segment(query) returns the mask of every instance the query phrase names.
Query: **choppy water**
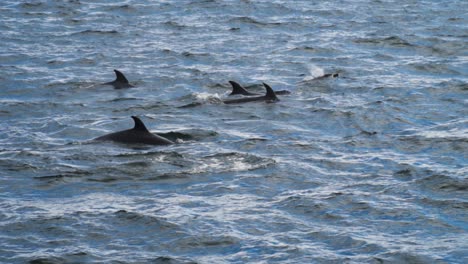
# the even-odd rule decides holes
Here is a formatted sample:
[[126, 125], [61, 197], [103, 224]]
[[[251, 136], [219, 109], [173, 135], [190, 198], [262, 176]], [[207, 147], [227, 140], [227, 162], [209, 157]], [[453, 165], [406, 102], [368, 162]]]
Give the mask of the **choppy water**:
[[[397, 263], [468, 263], [468, 181], [467, 177], [468, 129], [468, 28], [468, 1], [396, 1], [392, 0], [358, 1], [221, 1], [123, 1], [47, 0], [21, 1], [3, 0], [0, 4], [0, 120], [0, 263]], [[128, 146], [90, 141], [97, 136], [132, 127], [131, 115], [139, 115], [153, 132], [170, 133], [179, 138], [179, 144], [167, 147]], [[289, 89], [292, 93], [273, 104], [223, 105], [220, 100], [227, 96], [231, 79], [259, 91], [262, 80], [276, 89]], [[136, 88], [121, 90], [99, 84], [114, 79], [113, 68], [123, 71]], [[339, 73], [339, 78], [315, 79], [323, 73]]]

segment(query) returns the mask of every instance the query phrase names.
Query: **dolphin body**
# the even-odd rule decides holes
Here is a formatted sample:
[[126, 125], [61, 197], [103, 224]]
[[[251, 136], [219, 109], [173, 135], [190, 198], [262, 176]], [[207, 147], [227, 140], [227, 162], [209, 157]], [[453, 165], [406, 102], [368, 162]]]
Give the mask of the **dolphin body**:
[[148, 130], [144, 124], [139, 118], [135, 116], [131, 116], [135, 123], [134, 128], [113, 133], [102, 136], [94, 139], [100, 141], [112, 141], [120, 143], [131, 144], [137, 144], [160, 145], [167, 145], [175, 143], [163, 137], [153, 134]]
[[[232, 87], [233, 88], [231, 93], [228, 95], [235, 95], [239, 94], [247, 96], [250, 96], [261, 95], [257, 93], [253, 93], [248, 91], [242, 86], [238, 83], [233, 81], [229, 81]], [[275, 94], [278, 95], [290, 94], [291, 92], [287, 90], [281, 90], [279, 91], [274, 91]]]
[[233, 104], [249, 102], [258, 101], [274, 102], [279, 101], [279, 100], [276, 95], [272, 88], [268, 85], [268, 84], [264, 83], [263, 84], [266, 89], [266, 94], [263, 96], [255, 96], [236, 99], [224, 100], [223, 102], [226, 104]]
[[113, 81], [105, 83], [102, 84], [106, 85], [110, 85], [114, 86], [115, 89], [119, 89], [135, 87], [133, 85], [132, 86], [122, 72], [119, 71], [114, 69], [114, 71], [116, 75], [116, 79]]
[[321, 76], [315, 77], [314, 80], [319, 80], [327, 78], [335, 78], [339, 77], [339, 73], [329, 73], [325, 74]]

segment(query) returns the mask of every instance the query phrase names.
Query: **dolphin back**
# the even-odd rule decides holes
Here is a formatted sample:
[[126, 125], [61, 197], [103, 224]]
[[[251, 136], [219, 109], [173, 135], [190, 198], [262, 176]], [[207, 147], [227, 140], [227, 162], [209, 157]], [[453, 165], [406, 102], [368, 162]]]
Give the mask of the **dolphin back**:
[[126, 130], [116, 132], [112, 133], [96, 138], [95, 140], [102, 141], [112, 141], [120, 143], [131, 144], [137, 144], [160, 145], [167, 145], [175, 143], [165, 138], [158, 135], [153, 134], [149, 131], [141, 120], [135, 116], [131, 116], [134, 121], [134, 128]]
[[238, 94], [245, 95], [257, 95], [259, 94], [253, 93], [252, 93], [248, 91], [238, 83], [233, 81], [229, 81], [233, 89], [230, 95], [234, 95]]

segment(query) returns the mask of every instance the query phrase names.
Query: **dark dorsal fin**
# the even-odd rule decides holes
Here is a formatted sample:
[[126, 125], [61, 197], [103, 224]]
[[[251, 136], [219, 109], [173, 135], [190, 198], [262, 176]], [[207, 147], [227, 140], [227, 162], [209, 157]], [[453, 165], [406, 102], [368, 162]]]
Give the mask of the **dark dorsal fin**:
[[246, 89], [236, 82], [232, 81], [229, 81], [229, 82], [232, 86], [233, 89], [230, 95], [241, 94], [245, 95], [249, 95], [250, 94]]
[[274, 91], [273, 90], [268, 84], [264, 83], [263, 84], [266, 89], [266, 93], [265, 97], [270, 100], [278, 100], [278, 99]]
[[131, 117], [134, 121], [135, 125], [133, 129], [135, 130], [149, 132], [145, 125], [144, 124], [139, 118], [135, 116], [131, 116]]
[[118, 82], [127, 84], [129, 83], [128, 81], [122, 72], [119, 71], [114, 69], [115, 75], [116, 73], [116, 78], [115, 82]]

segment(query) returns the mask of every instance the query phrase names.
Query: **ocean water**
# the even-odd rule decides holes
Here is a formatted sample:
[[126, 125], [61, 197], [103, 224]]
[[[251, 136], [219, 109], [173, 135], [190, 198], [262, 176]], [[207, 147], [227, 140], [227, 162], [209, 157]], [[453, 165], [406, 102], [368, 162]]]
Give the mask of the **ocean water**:
[[[468, 15], [468, 1], [398, 0], [314, 1], [258, 0], [187, 0], [175, 1], [1, 0], [0, 11], [0, 263], [468, 263]], [[153, 133], [163, 133], [178, 142], [170, 146], [124, 145], [91, 140], [101, 135], [133, 127], [131, 115], [139, 116]], [[292, 91], [275, 103], [257, 102], [233, 105], [222, 104], [230, 91], [229, 80], [237, 81], [254, 91], [263, 92], [262, 81], [275, 89]], [[122, 71], [136, 88], [118, 89], [101, 84], [114, 79], [113, 68]], [[328, 73], [339, 73], [338, 78], [318, 78]]]

